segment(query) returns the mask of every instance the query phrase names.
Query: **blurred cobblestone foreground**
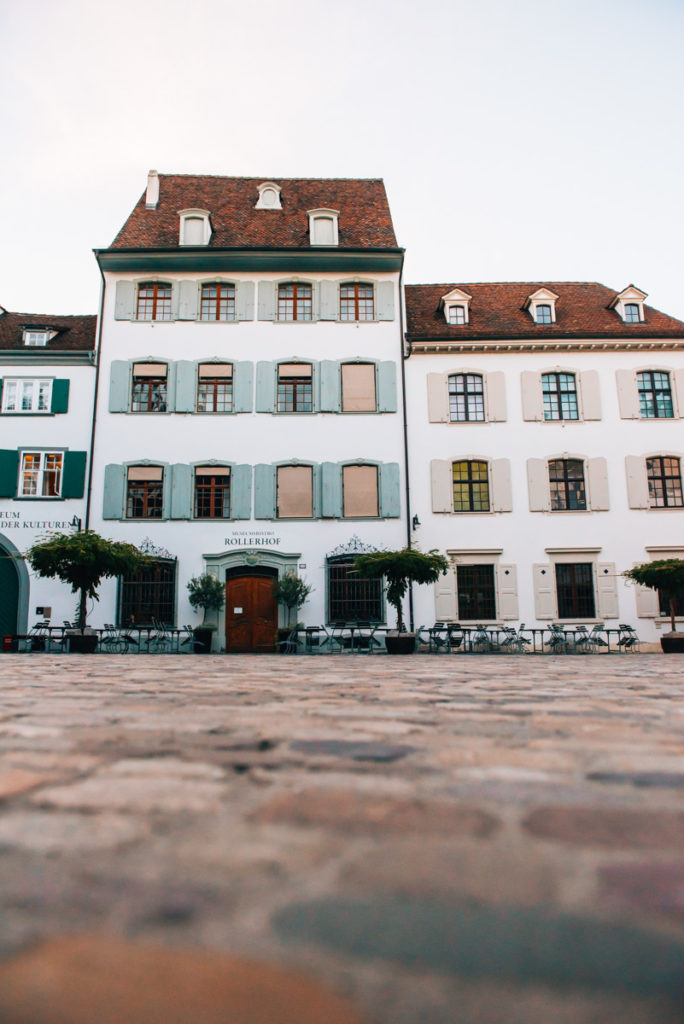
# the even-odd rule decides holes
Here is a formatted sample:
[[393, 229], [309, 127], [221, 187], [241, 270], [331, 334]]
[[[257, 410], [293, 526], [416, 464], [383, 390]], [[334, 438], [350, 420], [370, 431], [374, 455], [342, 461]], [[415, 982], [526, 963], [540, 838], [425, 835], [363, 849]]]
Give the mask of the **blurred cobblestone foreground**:
[[0, 658], [0, 1020], [5, 1024], [320, 1024], [674, 1024], [684, 1019], [684, 662], [676, 656], [468, 658], [91, 657], [35, 655]]

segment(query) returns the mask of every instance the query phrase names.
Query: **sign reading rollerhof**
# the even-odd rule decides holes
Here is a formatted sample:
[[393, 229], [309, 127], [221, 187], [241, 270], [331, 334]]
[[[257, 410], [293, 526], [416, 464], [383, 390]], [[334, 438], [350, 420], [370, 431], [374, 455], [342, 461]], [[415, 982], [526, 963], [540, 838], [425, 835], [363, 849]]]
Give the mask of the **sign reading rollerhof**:
[[245, 530], [241, 531], [234, 531], [227, 537], [223, 539], [226, 546], [247, 547], [271, 547], [280, 545], [282, 538], [275, 535], [275, 531], [263, 530]]

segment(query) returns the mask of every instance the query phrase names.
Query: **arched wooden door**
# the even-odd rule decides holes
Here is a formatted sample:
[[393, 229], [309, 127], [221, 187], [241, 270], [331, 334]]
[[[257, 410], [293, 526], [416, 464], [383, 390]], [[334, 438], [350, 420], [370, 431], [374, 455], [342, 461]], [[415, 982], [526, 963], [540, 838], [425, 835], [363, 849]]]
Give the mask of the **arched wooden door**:
[[274, 576], [246, 575], [229, 577], [226, 582], [226, 616], [225, 620], [226, 642], [226, 652], [231, 653], [242, 653], [246, 652], [263, 653], [273, 652], [276, 648], [278, 606], [272, 592]]
[[11, 557], [0, 546], [0, 635], [13, 634], [17, 633], [17, 621], [19, 586], [18, 573]]

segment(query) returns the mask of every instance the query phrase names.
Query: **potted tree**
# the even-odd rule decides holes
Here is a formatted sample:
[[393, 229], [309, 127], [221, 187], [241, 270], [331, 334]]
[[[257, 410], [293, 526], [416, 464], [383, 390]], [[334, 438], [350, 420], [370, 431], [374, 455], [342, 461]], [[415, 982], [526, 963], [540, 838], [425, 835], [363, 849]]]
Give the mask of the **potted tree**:
[[364, 579], [385, 579], [387, 599], [396, 611], [397, 621], [397, 632], [388, 632], [386, 638], [387, 651], [391, 654], [409, 654], [415, 651], [415, 634], [403, 632], [404, 627], [402, 611], [402, 602], [410, 583], [422, 584], [435, 582], [441, 573], [446, 574], [448, 567], [447, 559], [434, 549], [425, 554], [410, 547], [395, 551], [380, 551], [357, 556], [355, 560], [355, 569]]
[[76, 631], [69, 634], [69, 651], [73, 653], [94, 653], [98, 642], [98, 634], [86, 626], [88, 599], [99, 600], [97, 590], [103, 578], [115, 577], [135, 572], [149, 561], [148, 557], [132, 544], [113, 541], [102, 537], [94, 531], [86, 530], [68, 534], [53, 531], [26, 551], [26, 557], [32, 569], [41, 577], [57, 578], [71, 585], [72, 592], [79, 594]]
[[661, 647], [665, 653], [684, 652], [684, 633], [676, 631], [676, 609], [678, 601], [684, 600], [684, 559], [665, 559], [641, 564], [624, 572], [623, 576], [638, 584], [658, 591], [669, 603], [671, 626], [671, 632], [661, 637]]
[[210, 653], [212, 644], [212, 637], [217, 628], [213, 613], [218, 611], [223, 607], [225, 600], [225, 587], [216, 576], [206, 572], [191, 579], [187, 585], [189, 593], [189, 601], [194, 610], [202, 608], [204, 613], [203, 622], [193, 630], [195, 641], [194, 648], [195, 653]]
[[[273, 580], [273, 597], [287, 608], [287, 625], [285, 629], [278, 629], [278, 639], [279, 643], [285, 640], [294, 627], [296, 617], [293, 613], [303, 605], [313, 588], [293, 572], [289, 571]], [[278, 649], [284, 651], [282, 646]]]

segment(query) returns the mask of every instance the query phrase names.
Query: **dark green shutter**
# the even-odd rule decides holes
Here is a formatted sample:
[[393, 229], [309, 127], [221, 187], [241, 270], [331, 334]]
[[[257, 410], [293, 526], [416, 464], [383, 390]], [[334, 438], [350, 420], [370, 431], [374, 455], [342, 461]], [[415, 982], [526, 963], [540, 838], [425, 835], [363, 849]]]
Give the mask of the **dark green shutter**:
[[55, 379], [52, 384], [51, 405], [51, 411], [53, 414], [58, 413], [66, 413], [68, 410], [69, 389], [70, 383], [69, 379]]
[[4, 450], [0, 449], [0, 497], [7, 498], [11, 498], [17, 495], [18, 476], [19, 466], [19, 453], [16, 449], [8, 450]]
[[87, 455], [86, 451], [66, 451], [64, 457], [64, 462], [62, 484], [62, 498], [83, 498], [85, 490], [85, 478]]

